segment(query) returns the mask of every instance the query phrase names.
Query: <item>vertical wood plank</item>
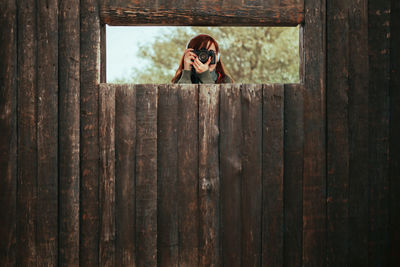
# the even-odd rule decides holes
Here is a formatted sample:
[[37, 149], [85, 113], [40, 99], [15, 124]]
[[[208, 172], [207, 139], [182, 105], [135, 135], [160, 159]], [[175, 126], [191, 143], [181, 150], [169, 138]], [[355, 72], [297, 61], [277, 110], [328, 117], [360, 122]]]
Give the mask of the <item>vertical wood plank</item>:
[[97, 0], [82, 0], [80, 3], [80, 26], [80, 83], [81, 87], [80, 96], [80, 119], [81, 123], [80, 134], [80, 168], [81, 179], [80, 194], [81, 199], [80, 214], [80, 239], [79, 262], [81, 266], [99, 266], [99, 223], [100, 219], [99, 214], [99, 135], [99, 125], [98, 118], [99, 114], [98, 103], [99, 99], [98, 86], [100, 79], [100, 20]]
[[326, 109], [325, 98], [326, 68], [325, 64], [326, 60], [326, 0], [305, 0], [305, 7], [304, 41], [305, 53], [305, 66], [304, 123], [304, 160], [303, 193], [303, 266], [326, 266], [326, 148]]
[[17, 192], [17, 40], [17, 12], [16, 1], [1, 1], [0, 8], [2, 12], [0, 16], [0, 54], [0, 78], [0, 159], [0, 172], [1, 176], [0, 183], [0, 206], [3, 214], [0, 218], [0, 252], [0, 265], [5, 266], [16, 266], [16, 224], [17, 208], [16, 204]]
[[79, 144], [80, 140], [79, 131], [80, 120], [79, 115], [80, 83], [80, 75], [79, 52], [80, 43], [79, 5], [76, 3], [60, 1], [59, 34], [59, 143], [59, 217], [59, 263], [69, 265], [77, 265], [79, 261], [79, 176]]
[[115, 210], [116, 220], [116, 243], [115, 266], [134, 266], [136, 261], [135, 241], [136, 237], [135, 232], [135, 225], [136, 221], [135, 214], [135, 165], [136, 159], [135, 155], [136, 139], [136, 92], [133, 85], [117, 85], [115, 91], [115, 96], [116, 100], [115, 107], [115, 188], [115, 200], [116, 206]]
[[303, 85], [287, 84], [284, 87], [284, 204], [284, 243], [283, 266], [302, 266], [302, 230], [303, 226], [302, 199], [303, 177], [304, 135]]
[[242, 242], [242, 266], [261, 266], [262, 223], [262, 124], [263, 126], [262, 115], [262, 85], [242, 85], [241, 90], [241, 105], [242, 127], [243, 131], [242, 138], [242, 165], [241, 194]]
[[349, 255], [349, 238], [348, 225], [349, 207], [348, 203], [349, 193], [349, 120], [349, 63], [349, 51], [350, 47], [349, 42], [349, 9], [350, 1], [328, 1], [327, 6], [327, 99], [327, 199], [327, 262], [327, 266], [344, 266], [348, 265]]
[[137, 102], [136, 109], [137, 135], [136, 156], [136, 238], [137, 266], [155, 266], [157, 263], [157, 88], [152, 85], [135, 85]]
[[218, 122], [219, 114], [219, 85], [214, 85], [204, 84], [199, 86], [199, 200], [200, 216], [199, 221], [200, 225], [199, 236], [199, 266], [220, 266], [221, 263], [219, 251], [220, 238], [219, 223], [219, 195], [220, 191], [219, 176], [219, 156], [218, 152], [219, 126]]
[[263, 85], [263, 133], [262, 155], [263, 159], [262, 180], [262, 237], [262, 266], [281, 266], [283, 263], [283, 207], [283, 198], [284, 194], [283, 181], [283, 151], [284, 145], [283, 141], [284, 89], [283, 85], [279, 84]]
[[388, 233], [389, 210], [389, 166], [388, 162], [389, 150], [389, 113], [390, 45], [390, 0], [381, 1], [373, 0], [369, 0], [368, 5], [368, 31], [369, 53], [369, 112], [368, 116], [369, 122], [369, 147], [369, 206], [369, 226], [368, 245], [369, 265], [382, 266], [387, 266], [389, 231]]
[[157, 140], [158, 176], [158, 184], [157, 191], [158, 195], [157, 210], [157, 218], [158, 232], [157, 237], [158, 265], [163, 266], [178, 266], [178, 223], [177, 194], [181, 194], [177, 190], [177, 172], [178, 160], [177, 145], [178, 103], [177, 90], [167, 85], [162, 85], [158, 87], [158, 103], [157, 130], [158, 136]]
[[101, 24], [100, 31], [100, 75], [100, 82], [102, 83], [106, 83], [107, 81], [106, 72], [107, 74], [106, 65], [106, 52], [107, 50], [106, 45], [107, 41], [106, 32], [106, 24]]
[[[241, 89], [240, 84], [234, 84], [230, 85], [222, 85], [220, 91], [220, 152], [220, 189], [221, 229], [222, 265], [227, 266], [237, 266], [241, 264], [242, 248], [242, 228], [241, 205], [242, 176], [242, 124], [241, 101]], [[199, 111], [204, 113], [204, 110]]]
[[100, 155], [100, 174], [99, 178], [100, 188], [99, 196], [100, 206], [100, 220], [99, 261], [100, 266], [115, 266], [115, 86], [107, 86], [107, 84], [100, 84], [99, 113], [99, 133]]
[[398, 255], [398, 251], [400, 251], [400, 230], [398, 226], [400, 223], [400, 213], [398, 212], [400, 209], [400, 185], [400, 142], [398, 137], [400, 136], [400, 106], [397, 104], [400, 103], [400, 55], [398, 47], [400, 47], [400, 2], [395, 0], [391, 0], [391, 31], [390, 56], [391, 60], [390, 75], [390, 105], [391, 109], [390, 120], [390, 142], [389, 146], [390, 150], [389, 161], [390, 204], [389, 230], [390, 236], [390, 252], [388, 266], [395, 266], [400, 265], [400, 258]]
[[[38, 216], [37, 236], [38, 248], [38, 265], [43, 266], [56, 266], [58, 258], [58, 5], [57, 1], [45, 3], [38, 0], [37, 4], [38, 10], [37, 18], [38, 50], [38, 71], [39, 73], [37, 82], [38, 90], [37, 116], [38, 168], [38, 210], [39, 214], [46, 214], [46, 216]], [[76, 158], [75, 170], [78, 174], [79, 168], [78, 158]], [[78, 176], [75, 176], [75, 183], [78, 184]], [[78, 210], [76, 209], [75, 217], [77, 218]], [[79, 131], [79, 126], [75, 129]]]
[[178, 96], [178, 182], [177, 186], [178, 198], [178, 209], [179, 213], [178, 217], [179, 239], [179, 266], [198, 266], [199, 248], [199, 225], [198, 180], [198, 117], [198, 112], [199, 98], [197, 85], [180, 85], [172, 87], [176, 88]]
[[[368, 117], [369, 110], [368, 101], [368, 81], [369, 73], [368, 44], [368, 0], [351, 1], [349, 8], [349, 14], [348, 65], [349, 90], [348, 93], [348, 116], [349, 167], [348, 190], [349, 234], [348, 253], [349, 257], [348, 266], [368, 266], [368, 222], [368, 188], [369, 184], [368, 179], [368, 130], [369, 126]], [[341, 157], [343, 150], [337, 157]], [[340, 40], [337, 40], [338, 43], [344, 43]]]
[[18, 135], [17, 190], [17, 244], [16, 248], [17, 254], [16, 266], [34, 266], [38, 264], [37, 259], [36, 233], [37, 221], [37, 132], [36, 128], [37, 110], [37, 39], [36, 16], [37, 12], [34, 0], [17, 0], [17, 23], [18, 35], [17, 40], [25, 40], [17, 43], [18, 65], [17, 69], [18, 81], [17, 93], [18, 99]]

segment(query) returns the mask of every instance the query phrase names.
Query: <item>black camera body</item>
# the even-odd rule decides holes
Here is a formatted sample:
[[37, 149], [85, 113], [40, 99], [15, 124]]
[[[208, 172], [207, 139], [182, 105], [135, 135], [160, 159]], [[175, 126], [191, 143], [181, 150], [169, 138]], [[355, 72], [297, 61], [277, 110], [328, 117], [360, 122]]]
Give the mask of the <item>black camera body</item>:
[[210, 64], [215, 64], [215, 52], [212, 50], [208, 50], [204, 48], [197, 50], [192, 51], [196, 54], [199, 59], [203, 64], [207, 62], [210, 56], [211, 58]]

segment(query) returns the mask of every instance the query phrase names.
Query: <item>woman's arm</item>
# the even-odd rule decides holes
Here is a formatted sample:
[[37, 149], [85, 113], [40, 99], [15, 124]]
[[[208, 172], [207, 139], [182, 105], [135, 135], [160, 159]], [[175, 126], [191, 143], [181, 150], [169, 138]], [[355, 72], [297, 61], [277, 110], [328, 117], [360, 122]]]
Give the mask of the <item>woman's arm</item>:
[[178, 82], [176, 83], [181, 84], [190, 84], [192, 83], [191, 78], [191, 71], [185, 70], [183, 70], [180, 78]]

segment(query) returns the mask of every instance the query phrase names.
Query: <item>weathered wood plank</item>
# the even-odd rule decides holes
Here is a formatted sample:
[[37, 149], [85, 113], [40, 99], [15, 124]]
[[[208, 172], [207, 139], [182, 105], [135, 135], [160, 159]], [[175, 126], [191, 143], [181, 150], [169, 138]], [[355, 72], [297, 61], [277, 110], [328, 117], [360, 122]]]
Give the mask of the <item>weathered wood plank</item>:
[[241, 90], [242, 144], [242, 162], [241, 197], [242, 239], [242, 266], [260, 266], [262, 252], [261, 248], [262, 236], [262, 156], [262, 135], [263, 117], [262, 108], [263, 104], [262, 97], [262, 85], [242, 85]]
[[116, 101], [115, 106], [115, 156], [116, 160], [115, 165], [115, 189], [116, 187], [115, 198], [116, 208], [115, 212], [116, 216], [116, 243], [115, 266], [134, 266], [136, 261], [135, 240], [136, 236], [135, 231], [136, 216], [135, 211], [135, 167], [136, 159], [135, 155], [136, 139], [136, 93], [132, 85], [116, 85], [115, 92]]
[[263, 136], [262, 153], [263, 157], [262, 182], [262, 253], [262, 266], [283, 266], [283, 230], [283, 214], [284, 210], [283, 203], [284, 190], [283, 185], [283, 162], [284, 134], [283, 130], [284, 114], [284, 86], [280, 84], [263, 85]]
[[[368, 227], [368, 190], [369, 186], [368, 177], [368, 129], [369, 125], [368, 120], [368, 79], [369, 75], [368, 44], [368, 0], [362, 0], [360, 1], [351, 1], [349, 8], [349, 35], [348, 43], [350, 44], [349, 51], [348, 69], [349, 73], [348, 110], [348, 128], [349, 132], [348, 136], [349, 148], [349, 176], [348, 189], [349, 235], [348, 244], [349, 266], [368, 266]], [[340, 40], [337, 40], [338, 43], [344, 43]], [[341, 157], [340, 153], [337, 157]]]
[[[37, 116], [38, 168], [38, 179], [37, 183], [38, 187], [38, 211], [47, 216], [38, 216], [37, 234], [38, 258], [38, 265], [43, 266], [56, 266], [58, 258], [58, 3], [56, 1], [46, 3], [42, 2], [37, 2], [37, 32], [38, 48], [37, 52], [38, 62], [38, 78], [37, 82], [38, 90]], [[78, 185], [79, 163], [78, 151], [77, 150], [74, 165], [76, 175], [74, 181], [75, 185]], [[73, 216], [76, 226], [78, 221], [78, 207], [76, 204]], [[74, 131], [79, 135], [79, 123]], [[75, 232], [76, 236], [78, 241], [78, 232]], [[74, 112], [76, 113], [79, 120], [79, 112]], [[77, 202], [78, 198], [71, 198]], [[75, 99], [78, 105], [79, 99]], [[79, 138], [73, 141], [79, 142]], [[79, 187], [75, 186], [76, 192]], [[75, 39], [79, 42], [79, 38]]]
[[197, 1], [193, 0], [189, 1], [182, 0], [168, 1], [138, 1], [122, 0], [118, 1], [110, 0], [103, 0], [101, 4], [100, 15], [103, 23], [111, 25], [156, 25], [195, 26], [205, 25], [210, 26], [221, 26], [225, 25], [234, 26], [295, 26], [303, 22], [304, 16], [304, 0], [300, 0], [276, 1], [272, 0], [264, 1], [238, 1], [234, 0], [226, 1], [203, 0]]
[[18, 65], [17, 69], [18, 83], [17, 93], [18, 99], [18, 136], [17, 189], [17, 223], [16, 266], [34, 266], [38, 264], [37, 259], [36, 233], [37, 221], [37, 134], [36, 124], [37, 112], [36, 106], [37, 102], [37, 29], [36, 16], [37, 12], [35, 1], [31, 0], [17, 0], [17, 21], [18, 35], [17, 40], [25, 40], [17, 43]]
[[199, 195], [198, 164], [198, 110], [199, 98], [197, 85], [175, 85], [171, 88], [176, 88], [178, 96], [178, 178], [177, 191], [179, 195], [178, 204], [179, 218], [178, 216], [179, 238], [179, 266], [198, 266], [199, 254], [199, 206], [198, 199]]
[[369, 59], [369, 111], [368, 115], [369, 123], [368, 134], [369, 164], [368, 168], [369, 178], [369, 208], [368, 261], [369, 265], [382, 266], [387, 266], [388, 260], [388, 238], [389, 208], [389, 166], [388, 162], [389, 150], [389, 92], [390, 68], [390, 0], [368, 0], [368, 25]]
[[80, 246], [79, 255], [80, 265], [85, 266], [99, 266], [99, 252], [99, 206], [99, 140], [98, 133], [99, 129], [98, 114], [98, 101], [99, 97], [98, 90], [98, 85], [100, 81], [100, 59], [99, 55], [100, 45], [100, 21], [98, 13], [98, 5], [97, 0], [81, 0], [80, 5], [80, 84], [81, 88], [80, 95], [80, 120], [81, 124], [80, 154], [81, 159], [80, 164], [81, 183], [80, 192], [81, 204], [80, 208], [81, 212], [80, 221]]
[[221, 263], [219, 251], [220, 235], [219, 227], [220, 223], [219, 214], [219, 194], [220, 190], [219, 173], [219, 156], [218, 149], [219, 127], [218, 123], [219, 113], [219, 93], [220, 89], [219, 85], [204, 84], [199, 86], [199, 203], [200, 215], [199, 222], [200, 226], [199, 233], [199, 266], [220, 266]]
[[136, 238], [137, 266], [155, 266], [157, 263], [157, 88], [153, 85], [135, 85], [137, 103], [136, 108], [137, 137], [136, 150]]
[[302, 209], [303, 177], [304, 129], [303, 87], [302, 85], [286, 84], [284, 87], [284, 204], [284, 237], [283, 266], [302, 266], [302, 240], [303, 216]]
[[2, 215], [0, 218], [0, 252], [0, 265], [5, 266], [16, 266], [16, 212], [17, 208], [16, 204], [17, 192], [17, 30], [17, 10], [16, 1], [9, 1], [0, 2], [0, 8], [2, 15], [0, 15], [0, 55], [0, 86], [0, 173], [1, 177], [0, 182], [0, 206], [2, 209]]
[[177, 135], [178, 121], [178, 100], [176, 88], [171, 88], [167, 85], [160, 85], [158, 88], [158, 102], [157, 131], [158, 135], [157, 142], [157, 152], [158, 164], [157, 168], [158, 174], [158, 186], [157, 191], [158, 195], [157, 210], [157, 223], [158, 227], [157, 240], [158, 243], [157, 248], [158, 264], [161, 266], [178, 266], [178, 211], [177, 194], [181, 193], [177, 191], [178, 159], [177, 147], [178, 145]]
[[107, 61], [105, 60], [107, 59], [106, 52], [106, 30], [106, 26], [105, 24], [101, 24], [100, 31], [100, 65], [101, 63], [100, 70], [100, 82], [102, 83], [106, 83], [107, 81], [106, 72], [107, 74], [106, 65]]
[[326, 154], [325, 150], [326, 144], [326, 135], [325, 131], [326, 119], [325, 91], [326, 76], [325, 72], [326, 50], [326, 0], [307, 0], [305, 3], [305, 19], [304, 28], [305, 66], [304, 123], [304, 165], [303, 190], [303, 266], [326, 266]]
[[79, 4], [70, 2], [60, 2], [59, 35], [59, 140], [59, 197], [60, 201], [59, 206], [59, 262], [69, 265], [77, 265], [79, 262], [79, 235], [80, 231], [79, 226], [79, 180], [80, 176], [79, 169], [79, 156], [80, 136], [79, 132], [80, 122], [79, 114], [80, 98], [80, 72], [79, 53], [80, 41]]
[[327, 101], [327, 178], [327, 252], [327, 266], [347, 266], [349, 258], [349, 231], [348, 227], [349, 223], [349, 204], [348, 200], [349, 192], [349, 157], [350, 152], [349, 135], [349, 62], [350, 58], [348, 57], [350, 48], [349, 43], [349, 13], [350, 1], [342, 0], [340, 1], [327, 1]]
[[398, 251], [400, 251], [400, 228], [397, 226], [400, 225], [400, 213], [398, 212], [400, 209], [400, 185], [400, 143], [399, 139], [400, 133], [400, 105], [397, 104], [400, 103], [400, 55], [398, 47], [400, 47], [400, 1], [392, 0], [391, 3], [391, 19], [390, 23], [391, 33], [390, 54], [391, 59], [390, 76], [390, 103], [391, 111], [389, 149], [390, 147], [389, 164], [390, 202], [389, 236], [390, 248], [388, 266], [395, 266], [400, 265], [400, 258], [398, 255]]
[[105, 84], [100, 84], [99, 101], [99, 133], [100, 155], [100, 169], [99, 176], [100, 190], [99, 194], [100, 214], [101, 221], [99, 222], [100, 226], [99, 261], [100, 266], [115, 266], [115, 90], [115, 86], [108, 86]]
[[[242, 252], [242, 220], [241, 211], [242, 202], [241, 198], [242, 192], [242, 160], [242, 123], [241, 100], [241, 89], [240, 84], [223, 85], [220, 90], [220, 116], [219, 120], [220, 138], [220, 197], [221, 231], [222, 261], [221, 265], [228, 266], [236, 266], [241, 262]], [[204, 113], [204, 110], [199, 111]]]

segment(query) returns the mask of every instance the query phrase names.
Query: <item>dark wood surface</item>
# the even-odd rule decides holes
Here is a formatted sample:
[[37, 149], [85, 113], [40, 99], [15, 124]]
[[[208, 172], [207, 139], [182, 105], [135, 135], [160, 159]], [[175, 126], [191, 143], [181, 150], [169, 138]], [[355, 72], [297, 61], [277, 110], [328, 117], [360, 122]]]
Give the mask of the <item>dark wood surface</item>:
[[59, 229], [60, 249], [60, 262], [75, 265], [79, 264], [80, 225], [79, 218], [79, 206], [80, 194], [79, 190], [80, 176], [80, 116], [79, 112], [80, 108], [80, 71], [79, 56], [80, 39], [79, 8], [79, 4], [70, 2], [62, 2], [59, 7], [60, 11], [59, 30], [59, 92], [59, 152], [60, 156], [59, 161], [60, 201], [59, 205], [60, 223]]
[[3, 214], [0, 218], [0, 249], [3, 253], [0, 254], [0, 264], [7, 266], [16, 266], [16, 222], [16, 213], [17, 205], [16, 201], [17, 195], [17, 30], [17, 5], [16, 1], [2, 1], [0, 5], [0, 9], [3, 14], [8, 14], [0, 16], [0, 47], [0, 77], [0, 173], [0, 204]]
[[304, 74], [304, 83], [305, 87], [304, 92], [304, 157], [303, 180], [303, 260], [303, 266], [326, 266], [326, 168], [326, 156], [325, 152], [326, 146], [326, 76], [325, 62], [326, 58], [326, 0], [306, 0], [305, 5], [304, 40]]
[[247, 1], [233, 0], [225, 1], [203, 0], [197, 1], [193, 0], [187, 1], [182, 0], [166, 1], [157, 1], [103, 0], [101, 2], [100, 15], [102, 23], [113, 25], [151, 25], [198, 26], [202, 25], [209, 26], [272, 26], [276, 25], [283, 26], [295, 26], [303, 22], [304, 14], [304, 0], [281, 0]]
[[284, 245], [283, 232], [284, 223], [283, 219], [284, 211], [283, 203], [284, 197], [283, 179], [284, 163], [284, 116], [284, 85], [281, 84], [263, 85], [263, 137], [262, 152], [263, 154], [262, 181], [262, 266], [283, 266]]
[[[38, 260], [38, 265], [45, 266], [55, 266], [58, 262], [58, 203], [59, 170], [58, 167], [58, 109], [59, 105], [58, 100], [58, 69], [59, 65], [58, 56], [58, 5], [56, 1], [46, 4], [43, 2], [37, 3], [37, 41], [37, 55], [38, 59], [37, 66], [39, 72], [37, 83], [38, 88], [37, 111], [37, 138], [38, 168], [37, 172], [38, 178], [37, 184], [38, 188], [38, 214], [46, 214], [46, 216], [38, 216], [37, 236], [43, 237], [37, 240]], [[79, 209], [78, 205], [79, 201], [78, 185], [79, 181], [79, 150], [76, 150], [75, 155], [70, 158], [72, 164], [73, 182], [72, 191], [77, 193], [68, 195], [68, 202], [73, 202], [69, 220], [71, 224], [75, 243], [70, 247], [76, 247], [79, 239], [78, 224]], [[74, 132], [78, 137], [79, 133], [79, 123], [71, 123]], [[72, 141], [78, 146], [80, 140], [76, 138]], [[75, 112], [76, 116], [70, 116], [79, 120], [79, 113]], [[79, 104], [79, 93], [75, 102]], [[72, 260], [77, 260], [77, 257], [71, 256]], [[75, 248], [74, 253], [79, 253]]]
[[388, 264], [393, 266], [400, 265], [400, 258], [398, 255], [398, 251], [400, 251], [400, 228], [397, 226], [400, 225], [400, 196], [400, 178], [400, 142], [398, 137], [400, 136], [400, 105], [397, 103], [400, 103], [400, 55], [398, 47], [400, 47], [400, 1], [391, 0], [391, 16], [390, 25], [391, 29], [390, 38], [390, 91], [390, 111], [389, 156], [389, 178], [390, 188], [389, 211], [389, 230], [388, 228], [390, 245], [389, 252], [389, 260]]
[[179, 252], [178, 239], [179, 235], [178, 222], [178, 198], [179, 192], [177, 192], [178, 163], [178, 97], [177, 90], [167, 85], [160, 85], [158, 90], [157, 141], [157, 153], [158, 163], [157, 170], [158, 174], [157, 181], [157, 224], [159, 227], [157, 233], [157, 254], [159, 266], [173, 266], [178, 262]]
[[[99, 7], [96, 0], [84, 0], [79, 3], [44, 3], [31, 0], [1, 2], [0, 83], [0, 203], [2, 213], [0, 224], [0, 265], [119, 265], [145, 265], [165, 264], [164, 258], [176, 265], [200, 266], [233, 262], [231, 255], [223, 254], [231, 250], [240, 251], [233, 265], [274, 262], [289, 266], [382, 265], [399, 266], [399, 161], [399, 57], [399, 6], [398, 1], [357, 0], [332, 2], [307, 0], [303, 9], [302, 2], [284, 1], [213, 1], [211, 9], [205, 6], [212, 1], [158, 1], [142, 2], [143, 8], [132, 6], [114, 17], [115, 23], [165, 25], [296, 25], [301, 22], [302, 85], [284, 85], [283, 99], [267, 101], [267, 95], [283, 85], [128, 85], [114, 88], [100, 107], [98, 83], [104, 80], [104, 59], [100, 65], [101, 29]], [[174, 99], [175, 106], [161, 105], [177, 116], [161, 122], [155, 117], [168, 115], [156, 110], [159, 89]], [[169, 135], [157, 131], [157, 125], [177, 131]], [[178, 3], [174, 19], [165, 8]], [[233, 166], [239, 162], [240, 169], [229, 169], [229, 158], [236, 158]], [[284, 166], [272, 166], [264, 162], [280, 161]], [[239, 238], [235, 240], [225, 232], [228, 228]], [[263, 240], [276, 240], [273, 250], [266, 250], [272, 245]], [[241, 195], [223, 190], [237, 187]], [[240, 111], [233, 121], [228, 111]], [[240, 219], [234, 222], [225, 219], [232, 214]], [[233, 106], [227, 105], [229, 99], [241, 102]], [[114, 1], [116, 10], [125, 1]], [[276, 137], [276, 147], [267, 145]], [[164, 180], [159, 177], [171, 177], [171, 184]], [[231, 203], [229, 197], [236, 200], [240, 207]], [[237, 148], [232, 140], [237, 140], [242, 144]], [[258, 188], [260, 171], [263, 185]], [[277, 176], [265, 175], [269, 169]], [[155, 16], [149, 21], [148, 10]], [[156, 213], [165, 226], [157, 222]], [[299, 13], [293, 6], [301, 6]], [[270, 113], [269, 108], [281, 113]], [[256, 93], [262, 87], [261, 97]]]
[[119, 208], [115, 208], [116, 237], [115, 266], [131, 266], [135, 265], [136, 259], [135, 243], [136, 239], [136, 222], [135, 205], [136, 201], [135, 186], [135, 167], [136, 157], [135, 153], [136, 143], [136, 93], [133, 89], [133, 85], [124, 85], [115, 90], [115, 205]]
[[199, 256], [199, 204], [198, 200], [199, 196], [199, 182], [198, 177], [199, 169], [198, 165], [199, 153], [199, 142], [198, 138], [199, 128], [198, 122], [199, 114], [199, 97], [198, 86], [186, 85], [182, 84], [177, 88], [178, 100], [178, 159], [178, 176], [177, 191], [179, 218], [178, 216], [179, 237], [178, 241], [179, 249], [179, 265], [184, 266], [198, 266]]
[[283, 197], [284, 217], [283, 221], [284, 225], [283, 234], [284, 239], [283, 266], [302, 266], [302, 251], [303, 245], [302, 241], [303, 217], [302, 207], [303, 193], [303, 180], [304, 144], [304, 100], [303, 102], [304, 89], [303, 85], [293, 84], [284, 85], [284, 112], [283, 116], [284, 124], [284, 154], [283, 165], [284, 169], [283, 188], [284, 192]]
[[115, 266], [115, 237], [116, 233], [115, 228], [115, 219], [116, 221], [115, 211], [115, 154], [115, 88], [111, 87], [107, 87], [103, 89], [103, 85], [100, 86], [99, 105], [99, 142], [100, 148], [99, 193], [100, 223], [99, 244], [99, 262], [100, 266]]
[[239, 83], [234, 85], [222, 86], [220, 94], [220, 114], [219, 118], [220, 140], [219, 152], [220, 164], [220, 198], [221, 216], [220, 220], [221, 230], [220, 236], [221, 240], [222, 254], [221, 265], [228, 266], [236, 266], [242, 261], [242, 208], [242, 183], [244, 179], [243, 175], [242, 156], [242, 130], [241, 87]]
[[327, 266], [344, 266], [348, 265], [349, 241], [349, 207], [348, 203], [349, 193], [350, 152], [349, 135], [349, 121], [350, 81], [349, 61], [352, 59], [348, 57], [350, 48], [349, 46], [343, 46], [343, 42], [349, 42], [350, 29], [349, 20], [349, 16], [351, 1], [328, 1], [327, 6], [327, 50], [327, 88], [327, 97], [330, 101], [327, 104], [327, 184], [327, 254]]
[[136, 108], [137, 137], [136, 144], [136, 181], [135, 185], [136, 191], [136, 240], [137, 266], [155, 266], [157, 263], [157, 196], [158, 193], [157, 188], [157, 110], [158, 108], [157, 87], [152, 85], [135, 85], [137, 103]]
[[37, 160], [37, 129], [36, 125], [37, 109], [37, 41], [36, 39], [37, 31], [36, 15], [37, 11], [34, 0], [19, 0], [17, 3], [17, 17], [18, 40], [25, 40], [17, 43], [18, 67], [17, 73], [18, 79], [18, 86], [17, 90], [18, 100], [18, 148], [17, 153], [18, 157], [17, 162], [18, 169], [17, 180], [17, 224], [16, 265], [27, 266], [38, 265], [37, 257], [39, 257], [36, 247], [37, 209]]
[[369, 156], [368, 161], [369, 195], [368, 193], [369, 205], [368, 213], [369, 217], [368, 248], [368, 263], [372, 265], [388, 265], [388, 260], [389, 244], [388, 239], [389, 211], [388, 207], [389, 203], [389, 144], [388, 140], [389, 134], [390, 104], [389, 100], [390, 70], [390, 0], [379, 1], [375, 0], [368, 1], [368, 27], [369, 71], [369, 83], [368, 94], [369, 98], [368, 117], [369, 124], [368, 131], [368, 148]]
[[241, 85], [241, 106], [242, 134], [242, 157], [241, 172], [242, 176], [241, 187], [241, 202], [242, 234], [242, 266], [260, 266], [261, 262], [262, 244], [262, 199], [263, 187], [262, 166], [263, 132], [263, 89], [262, 85]]
[[100, 24], [99, 20], [97, 0], [82, 0], [80, 3], [80, 76], [80, 234], [79, 263], [83, 266], [99, 266], [100, 213], [99, 206], [99, 135], [99, 111], [98, 102], [99, 98], [98, 87], [100, 80], [100, 58], [99, 54], [100, 44]]
[[198, 122], [199, 162], [199, 218], [199, 266], [219, 266], [221, 263], [221, 257], [219, 247], [221, 235], [220, 230], [220, 211], [219, 207], [220, 191], [220, 183], [219, 179], [220, 167], [218, 148], [218, 142], [220, 133], [219, 128], [219, 108], [220, 103], [219, 92], [220, 88], [219, 85], [211, 85], [210, 84], [199, 87], [199, 113]]

